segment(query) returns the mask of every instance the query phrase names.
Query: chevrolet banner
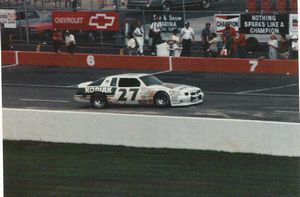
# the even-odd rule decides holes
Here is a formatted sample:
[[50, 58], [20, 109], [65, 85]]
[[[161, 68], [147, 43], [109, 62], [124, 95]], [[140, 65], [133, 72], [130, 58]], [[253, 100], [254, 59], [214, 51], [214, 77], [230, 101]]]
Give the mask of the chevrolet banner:
[[118, 31], [119, 29], [119, 17], [118, 13], [114, 12], [62, 12], [56, 11], [52, 13], [54, 29], [55, 28], [63, 30], [90, 30], [111, 31]]

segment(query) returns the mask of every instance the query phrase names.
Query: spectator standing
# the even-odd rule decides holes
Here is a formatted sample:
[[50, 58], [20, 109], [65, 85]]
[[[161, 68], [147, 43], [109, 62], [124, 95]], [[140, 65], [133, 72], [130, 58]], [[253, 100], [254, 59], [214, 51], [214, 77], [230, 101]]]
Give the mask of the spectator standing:
[[279, 42], [280, 58], [283, 59], [287, 59], [289, 58], [289, 54], [288, 50], [289, 42], [287, 39], [285, 34], [281, 34], [281, 36]]
[[53, 32], [53, 46], [54, 52], [59, 53], [61, 52], [60, 49], [62, 42], [63, 42], [62, 33], [61, 31], [55, 28]]
[[74, 35], [72, 34], [67, 30], [66, 33], [65, 41], [66, 47], [68, 52], [72, 54], [74, 53], [74, 50], [76, 45], [76, 41]]
[[201, 40], [203, 52], [203, 56], [206, 57], [208, 56], [209, 43], [209, 38], [211, 34], [211, 33], [210, 29], [211, 25], [210, 23], [206, 23], [205, 27], [201, 32]]
[[237, 49], [236, 53], [236, 57], [239, 58], [246, 58], [246, 53], [247, 55], [246, 48], [246, 35], [244, 33], [240, 33], [236, 40]]
[[222, 37], [225, 49], [227, 49], [227, 53], [232, 56], [233, 56], [235, 51], [234, 52], [235, 48], [235, 43], [234, 41], [236, 37], [236, 32], [235, 28], [233, 28], [228, 22], [225, 27], [225, 31], [223, 32]]
[[186, 21], [184, 29], [183, 27], [181, 31], [182, 48], [183, 48], [181, 56], [191, 57], [191, 51], [192, 43], [194, 43], [195, 39], [194, 31], [193, 28], [190, 27], [190, 23]]
[[162, 39], [161, 36], [162, 26], [160, 21], [159, 23], [159, 15], [158, 17], [156, 14], [155, 19], [151, 24], [150, 27], [150, 31], [152, 31], [152, 42], [151, 53], [152, 55], [156, 55], [156, 45], [161, 43]]
[[128, 52], [129, 55], [133, 55], [136, 54], [137, 42], [134, 38], [132, 34], [130, 33], [128, 33], [128, 40], [127, 44]]
[[70, 4], [71, 4], [70, 0], [65, 0], [65, 9], [69, 9], [71, 7]]
[[70, 0], [71, 2], [71, 6], [74, 11], [76, 11], [78, 7], [79, 4], [77, 3], [79, 3], [78, 0]]
[[298, 59], [298, 37], [295, 35], [293, 35], [291, 39], [291, 53], [290, 51], [291, 55], [291, 58], [296, 59]]
[[139, 21], [138, 20], [137, 25], [133, 33], [134, 37], [136, 40], [139, 46], [138, 50], [139, 54], [139, 55], [143, 55], [144, 38], [144, 31], [141, 25], [141, 22]]
[[269, 52], [269, 58], [272, 59], [277, 59], [278, 57], [278, 43], [277, 36], [273, 33], [274, 34], [271, 34], [269, 42], [268, 40]]
[[208, 56], [213, 57], [217, 57], [218, 51], [218, 45], [217, 47], [218, 41], [217, 35], [216, 33], [212, 33], [209, 37], [208, 44], [209, 42], [209, 46], [207, 50]]
[[180, 39], [178, 35], [179, 31], [176, 29], [174, 29], [172, 33], [172, 37], [170, 41], [171, 47], [171, 56], [178, 57], [179, 57], [182, 49], [180, 45]]

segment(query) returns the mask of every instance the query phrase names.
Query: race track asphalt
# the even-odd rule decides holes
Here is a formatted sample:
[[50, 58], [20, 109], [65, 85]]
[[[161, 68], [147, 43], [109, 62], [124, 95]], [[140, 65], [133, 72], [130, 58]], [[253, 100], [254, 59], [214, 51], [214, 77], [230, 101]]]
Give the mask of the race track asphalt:
[[[120, 73], [135, 72], [141, 73], [142, 71], [107, 69], [92, 69], [94, 68], [81, 69], [57, 67], [49, 67], [17, 66], [16, 67], [2, 68], [3, 98], [3, 108], [19, 108], [61, 110], [88, 111], [106, 112], [117, 113], [162, 115], [173, 116], [200, 117], [230, 119], [240, 119], [289, 122], [299, 122], [299, 87], [298, 76], [284, 75], [240, 74], [216, 73], [199, 73], [173, 72], [156, 75], [164, 82], [178, 83], [200, 87], [205, 93], [204, 103], [199, 105], [187, 107], [179, 107], [160, 109], [153, 106], [109, 106], [104, 109], [98, 110], [91, 107], [87, 104], [79, 103], [73, 101], [73, 96], [76, 91], [75, 85], [82, 82], [93, 80], [106, 76]], [[146, 71], [146, 73], [150, 73], [154, 71]]]

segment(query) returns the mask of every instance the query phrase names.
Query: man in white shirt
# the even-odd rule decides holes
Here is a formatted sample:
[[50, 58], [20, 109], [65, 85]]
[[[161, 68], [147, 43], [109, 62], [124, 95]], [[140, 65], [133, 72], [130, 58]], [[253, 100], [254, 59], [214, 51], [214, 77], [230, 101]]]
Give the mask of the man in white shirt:
[[152, 42], [151, 53], [152, 55], [156, 55], [156, 45], [161, 43], [162, 37], [161, 39], [161, 34], [162, 26], [160, 21], [159, 23], [159, 17], [160, 16], [156, 15], [154, 20], [150, 26], [150, 31], [152, 31]]
[[195, 40], [195, 36], [193, 28], [191, 28], [189, 22], [186, 22], [185, 24], [185, 28], [182, 28], [181, 32], [182, 48], [181, 56], [191, 57], [191, 52], [192, 42], [193, 44]]
[[269, 51], [269, 58], [272, 59], [278, 59], [278, 42], [277, 37], [273, 32], [270, 37], [270, 40], [268, 41]]
[[75, 44], [76, 44], [75, 38], [73, 34], [71, 34], [67, 29], [66, 33], [65, 40], [66, 47], [68, 52], [72, 54], [74, 53]]
[[138, 50], [140, 55], [143, 55], [144, 38], [144, 31], [141, 25], [141, 22], [139, 21], [138, 20], [137, 25], [133, 33], [134, 36], [137, 42], [139, 47]]

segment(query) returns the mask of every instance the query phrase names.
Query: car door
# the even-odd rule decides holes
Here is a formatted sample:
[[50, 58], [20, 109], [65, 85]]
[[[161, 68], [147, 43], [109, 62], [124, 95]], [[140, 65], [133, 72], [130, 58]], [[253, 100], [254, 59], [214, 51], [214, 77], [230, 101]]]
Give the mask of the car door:
[[137, 104], [140, 102], [137, 102], [141, 99], [141, 95], [140, 91], [141, 87], [141, 83], [138, 78], [119, 78], [118, 83], [117, 89], [115, 93], [115, 97], [116, 103], [121, 104]]

